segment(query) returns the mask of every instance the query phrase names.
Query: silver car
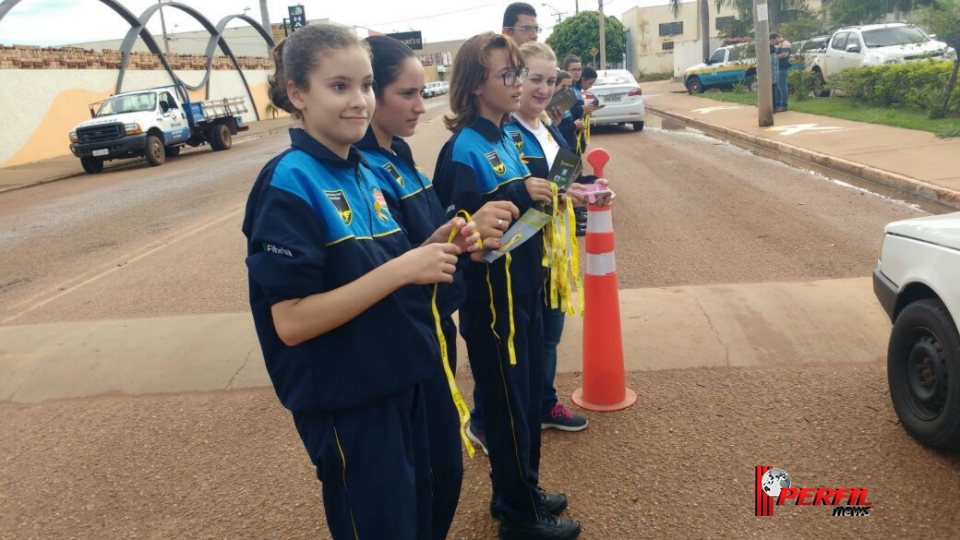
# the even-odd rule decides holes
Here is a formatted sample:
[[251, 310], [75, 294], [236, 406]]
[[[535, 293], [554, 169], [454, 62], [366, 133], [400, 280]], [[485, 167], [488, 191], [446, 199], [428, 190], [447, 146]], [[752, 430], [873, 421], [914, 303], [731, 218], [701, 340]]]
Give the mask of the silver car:
[[642, 131], [645, 123], [645, 111], [642, 90], [633, 75], [628, 70], [598, 70], [598, 77], [595, 83], [584, 95], [585, 103], [597, 103], [603, 107], [596, 110], [591, 114], [591, 125], [606, 125], [613, 124], [622, 125], [630, 123], [635, 131]]

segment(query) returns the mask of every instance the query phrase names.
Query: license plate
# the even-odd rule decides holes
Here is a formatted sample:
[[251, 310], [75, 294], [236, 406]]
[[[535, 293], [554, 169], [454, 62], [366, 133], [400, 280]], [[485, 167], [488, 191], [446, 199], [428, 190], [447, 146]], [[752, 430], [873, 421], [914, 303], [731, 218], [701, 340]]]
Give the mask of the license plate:
[[604, 102], [620, 102], [622, 98], [620, 98], [622, 97], [618, 95], [616, 96], [609, 96], [605, 97]]
[[100, 149], [98, 150], [94, 150], [92, 153], [93, 156], [104, 156], [109, 154], [109, 149]]

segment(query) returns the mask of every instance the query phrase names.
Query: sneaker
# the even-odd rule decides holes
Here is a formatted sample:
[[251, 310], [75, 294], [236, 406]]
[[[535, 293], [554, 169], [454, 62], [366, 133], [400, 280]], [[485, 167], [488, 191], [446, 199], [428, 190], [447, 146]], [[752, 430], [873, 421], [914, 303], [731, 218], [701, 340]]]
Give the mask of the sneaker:
[[[566, 496], [563, 494], [551, 494], [540, 489], [542, 500], [542, 507], [544, 511], [552, 515], [559, 517], [567, 507], [568, 503]], [[493, 499], [490, 503], [490, 510], [491, 516], [495, 519], [501, 519], [501, 514], [499, 510], [495, 505]]]
[[485, 436], [483, 430], [475, 427], [471, 421], [466, 428], [466, 434], [469, 440], [480, 447], [485, 455], [489, 455], [488, 449], [485, 445]]
[[582, 415], [576, 414], [569, 410], [564, 405], [557, 403], [549, 413], [545, 414], [542, 422], [541, 429], [557, 428], [561, 430], [574, 432], [584, 430], [588, 425], [588, 420]]
[[580, 534], [582, 525], [577, 521], [560, 518], [545, 512], [536, 519], [521, 521], [516, 521], [506, 518], [501, 521], [499, 528], [499, 540], [575, 540]]

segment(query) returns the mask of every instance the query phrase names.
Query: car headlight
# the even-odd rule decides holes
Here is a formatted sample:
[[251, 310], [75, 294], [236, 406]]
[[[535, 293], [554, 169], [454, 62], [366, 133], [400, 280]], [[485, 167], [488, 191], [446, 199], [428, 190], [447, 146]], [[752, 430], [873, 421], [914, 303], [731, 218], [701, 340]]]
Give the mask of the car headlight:
[[127, 135], [133, 135], [142, 133], [141, 127], [136, 123], [129, 123], [124, 125], [125, 133]]
[[69, 133], [69, 137], [71, 142], [73, 143], [77, 143], [78, 139], [77, 132], [74, 130]]
[[947, 59], [956, 61], [957, 57], [957, 51], [952, 47], [948, 47], [945, 52], [945, 56]]

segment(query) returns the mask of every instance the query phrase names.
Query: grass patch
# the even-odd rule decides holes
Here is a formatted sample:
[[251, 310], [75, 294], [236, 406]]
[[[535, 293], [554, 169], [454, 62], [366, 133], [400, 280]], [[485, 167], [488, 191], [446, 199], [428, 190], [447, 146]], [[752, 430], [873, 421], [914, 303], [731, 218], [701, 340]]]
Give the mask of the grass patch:
[[[790, 98], [790, 109], [799, 112], [881, 125], [931, 132], [942, 138], [953, 137], [960, 137], [960, 118], [948, 118], [935, 120], [928, 118], [926, 114], [918, 109], [912, 109], [901, 107], [878, 107], [838, 97], [829, 98], [809, 98], [801, 100]], [[697, 96], [720, 101], [755, 106], [757, 102], [757, 95], [753, 93], [709, 92]]]

